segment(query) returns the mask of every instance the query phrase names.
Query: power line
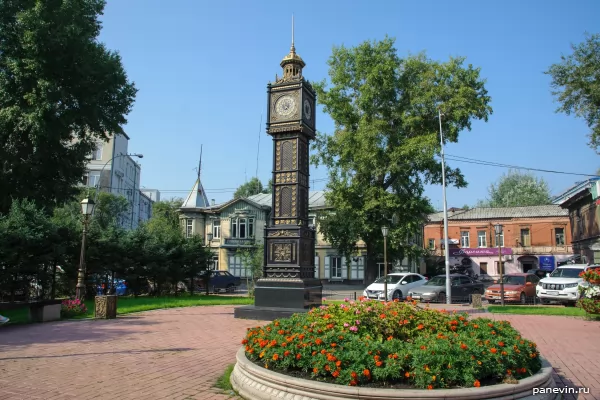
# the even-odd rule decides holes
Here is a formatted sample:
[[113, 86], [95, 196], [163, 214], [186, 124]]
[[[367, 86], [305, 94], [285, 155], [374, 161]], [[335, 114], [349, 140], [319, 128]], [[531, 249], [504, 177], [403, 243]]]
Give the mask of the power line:
[[589, 174], [569, 172], [563, 171], [551, 170], [535, 168], [506, 164], [475, 159], [454, 155], [446, 155], [446, 158], [454, 161], [490, 166], [499, 167], [503, 168], [516, 169], [549, 173], [569, 175], [591, 177], [599, 177], [595, 174]]

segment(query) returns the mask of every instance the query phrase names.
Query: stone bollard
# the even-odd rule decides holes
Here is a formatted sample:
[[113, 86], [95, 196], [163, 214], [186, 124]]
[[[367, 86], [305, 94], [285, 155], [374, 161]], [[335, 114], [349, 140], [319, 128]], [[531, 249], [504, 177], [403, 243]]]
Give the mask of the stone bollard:
[[472, 294], [471, 299], [471, 306], [474, 308], [482, 308], [482, 295], [480, 294]]
[[95, 296], [95, 319], [115, 319], [117, 315], [117, 295], [107, 295], [105, 296]]

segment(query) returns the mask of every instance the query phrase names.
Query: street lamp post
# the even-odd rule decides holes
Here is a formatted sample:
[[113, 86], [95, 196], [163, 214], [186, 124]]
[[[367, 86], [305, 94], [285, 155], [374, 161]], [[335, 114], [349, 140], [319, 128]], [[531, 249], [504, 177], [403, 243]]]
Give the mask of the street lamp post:
[[389, 232], [389, 228], [387, 226], [383, 226], [381, 229], [384, 240], [384, 293], [386, 303], [388, 300], [387, 277], [388, 273], [387, 258], [387, 237]]
[[[100, 190], [100, 182], [102, 175], [102, 173], [109, 163], [110, 163], [117, 158], [125, 156], [136, 157], [141, 159], [144, 157], [143, 154], [135, 153], [131, 153], [127, 154], [121, 154], [114, 156], [105, 163], [103, 167], [100, 171], [99, 180], [97, 184], [96, 185], [96, 192], [94, 198], [94, 204], [97, 204]], [[135, 188], [135, 180], [134, 182], [134, 190]], [[112, 173], [112, 167], [111, 169], [111, 175]], [[132, 203], [132, 209], [134, 205]], [[136, 171], [137, 173], [137, 169], [136, 167]]]
[[501, 306], [505, 306], [504, 297], [504, 284], [503, 280], [504, 276], [504, 266], [502, 260], [502, 253], [501, 249], [500, 236], [503, 230], [503, 226], [499, 223], [494, 226], [495, 228], [496, 238], [498, 247], [499, 259], [499, 263], [498, 265], [500, 277], [500, 290], [501, 302]]
[[83, 227], [81, 249], [80, 258], [80, 262], [78, 274], [78, 279], [76, 287], [76, 298], [83, 301], [85, 293], [85, 275], [86, 271], [85, 254], [86, 241], [87, 231], [87, 227], [90, 215], [93, 213], [95, 206], [95, 202], [90, 199], [86, 198], [81, 201], [81, 205], [83, 217]]
[[[209, 295], [209, 284], [210, 282], [211, 270], [209, 266], [211, 261], [210, 260], [208, 265], [207, 263], [206, 278], [205, 284], [206, 288], [206, 295]], [[207, 236], [207, 241], [206, 246], [209, 250], [210, 251], [212, 239], [213, 239], [213, 233], [208, 233]], [[212, 254], [211, 252], [211, 256], [212, 258]]]

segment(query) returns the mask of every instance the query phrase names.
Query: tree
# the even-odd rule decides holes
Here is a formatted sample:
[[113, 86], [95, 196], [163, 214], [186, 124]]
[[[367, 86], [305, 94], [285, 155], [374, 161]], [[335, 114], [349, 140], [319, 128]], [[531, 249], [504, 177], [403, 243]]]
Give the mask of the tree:
[[574, 113], [577, 117], [584, 118], [591, 131], [589, 135], [589, 146], [600, 154], [600, 34], [586, 34], [586, 41], [577, 45], [571, 45], [573, 53], [567, 56], [561, 56], [561, 62], [551, 66], [545, 73], [551, 76], [552, 80], [551, 85], [553, 89], [553, 94], [561, 105], [556, 111], [568, 114]]
[[136, 88], [128, 79], [118, 54], [107, 49], [98, 39], [101, 28], [100, 16], [105, 6], [105, 0], [42, 1], [38, 0], [6, 0], [0, 2], [0, 102], [0, 141], [3, 145], [0, 149], [0, 213], [7, 213], [13, 200], [27, 198], [50, 210], [57, 204], [69, 201], [76, 191], [75, 187], [82, 179], [89, 155], [99, 142], [108, 140], [110, 136], [124, 133], [123, 126], [134, 102]]
[[172, 198], [174, 199], [159, 201], [154, 203], [152, 207], [152, 217], [161, 217], [165, 218], [170, 221], [170, 224], [176, 227], [179, 226], [179, 214], [177, 211], [182, 205], [184, 201], [182, 198]]
[[551, 194], [547, 183], [543, 178], [538, 178], [534, 175], [530, 173], [522, 173], [516, 170], [509, 170], [508, 174], [503, 174], [497, 183], [491, 185], [488, 190], [489, 196], [487, 200], [477, 202], [479, 207], [508, 207], [529, 206], [544, 205], [551, 204]]
[[272, 180], [269, 180], [267, 187], [264, 187], [258, 178], [254, 177], [247, 182], [239, 186], [237, 190], [235, 191], [234, 196], [235, 199], [240, 198], [246, 198], [256, 194], [265, 193], [271, 193], [272, 185]]
[[[353, 48], [336, 47], [328, 62], [331, 88], [324, 81], [315, 85], [319, 101], [335, 123], [334, 135], [319, 134], [314, 146], [319, 152], [311, 159], [315, 165], [324, 164], [329, 170], [327, 201], [334, 211], [323, 212], [319, 217], [322, 234], [346, 256], [353, 252], [358, 238], [365, 241], [369, 255], [366, 274], [368, 282], [375, 277], [377, 256], [382, 254], [382, 238], [381, 227], [395, 215], [399, 223], [391, 227], [388, 238], [390, 259], [407, 255], [419, 255], [422, 251], [419, 246], [409, 243], [409, 238], [419, 231], [426, 214], [433, 211], [429, 201], [423, 194], [425, 183], [441, 183], [442, 165], [435, 155], [440, 151], [438, 109], [444, 113], [442, 124], [446, 142], [457, 142], [460, 131], [470, 128], [472, 119], [487, 119], [492, 110], [489, 104], [490, 100], [478, 69], [464, 65], [464, 58], [453, 58], [443, 63], [430, 60], [423, 54], [399, 59], [392, 39], [386, 37], [383, 41], [365, 42]], [[447, 183], [463, 188], [466, 183], [459, 169], [446, 168]]]

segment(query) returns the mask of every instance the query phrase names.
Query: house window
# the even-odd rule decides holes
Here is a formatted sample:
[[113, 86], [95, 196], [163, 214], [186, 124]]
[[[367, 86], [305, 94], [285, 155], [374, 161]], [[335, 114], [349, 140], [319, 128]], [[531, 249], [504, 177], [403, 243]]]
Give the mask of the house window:
[[558, 246], [563, 246], [565, 245], [565, 241], [564, 228], [555, 228], [555, 245]]
[[365, 257], [361, 256], [359, 257], [352, 257], [351, 261], [350, 270], [350, 279], [355, 280], [360, 280], [364, 279], [364, 265]]
[[85, 186], [92, 187], [99, 187], [100, 179], [100, 172], [98, 171], [89, 171], [84, 177], [83, 183]]
[[488, 263], [486, 262], [480, 262], [479, 267], [480, 265], [480, 275], [485, 274], [487, 274]]
[[500, 235], [496, 234], [494, 235], [496, 240], [495, 246], [497, 247], [499, 247], [497, 246], [504, 247], [504, 233], [503, 231]]
[[254, 236], [254, 218], [238, 218], [236, 219], [232, 219], [232, 225], [231, 230], [232, 234], [232, 238], [249, 238]]
[[527, 229], [521, 229], [520, 234], [521, 232], [521, 246], [528, 247], [526, 246], [531, 246], [530, 229], [526, 228]]
[[190, 238], [193, 234], [193, 219], [188, 218], [187, 220], [186, 218], [186, 238]]
[[251, 277], [252, 275], [250, 268], [248, 268], [243, 264], [242, 259], [239, 255], [234, 254], [230, 254], [228, 260], [229, 261], [228, 265], [228, 269], [231, 274], [235, 276], [244, 278], [247, 277]]
[[469, 231], [461, 231], [461, 247], [465, 248], [469, 248], [470, 246], [470, 238]]
[[435, 239], [428, 239], [428, 249], [431, 250], [435, 250]]
[[486, 231], [478, 231], [478, 247], [487, 247], [487, 240]]
[[219, 270], [219, 257], [217, 256], [213, 256], [211, 261], [209, 264], [209, 269], [214, 270]]
[[216, 239], [220, 238], [220, 221], [213, 221], [212, 226], [212, 228], [213, 238]]
[[92, 152], [91, 159], [94, 160], [102, 160], [102, 157], [103, 143], [98, 143], [97, 142], [96, 147]]
[[331, 257], [331, 273], [330, 278], [333, 279], [341, 279], [342, 277], [342, 258], [340, 257]]

